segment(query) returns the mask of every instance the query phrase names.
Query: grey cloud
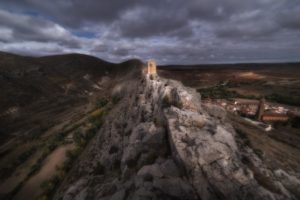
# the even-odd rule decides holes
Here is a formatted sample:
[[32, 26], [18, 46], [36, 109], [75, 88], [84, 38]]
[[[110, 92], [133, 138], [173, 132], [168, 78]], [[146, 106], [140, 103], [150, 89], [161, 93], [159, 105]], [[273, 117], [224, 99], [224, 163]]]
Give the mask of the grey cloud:
[[91, 50], [93, 53], [97, 53], [106, 52], [109, 50], [109, 46], [104, 44], [98, 44], [94, 46]]
[[280, 12], [278, 16], [277, 15], [277, 19], [282, 26], [289, 29], [300, 29], [300, 4], [298, 5], [297, 5], [287, 8]]
[[177, 35], [183, 35], [187, 36], [192, 34], [191, 26], [189, 28], [186, 18], [185, 14], [178, 13], [174, 14], [167, 10], [159, 10], [142, 7], [143, 8], [137, 8], [128, 13], [116, 24], [119, 29], [120, 33], [124, 36], [129, 37], [151, 37], [156, 36]]
[[[71, 52], [73, 51], [92, 54], [113, 61], [120, 61], [131, 57], [154, 58], [163, 63], [195, 63], [199, 62], [244, 61], [269, 59], [270, 60], [300, 58], [300, 41], [300, 3], [296, 0], [225, 0], [143, 0], [131, 0], [127, 1], [121, 0], [100, 1], [94, 0], [55, 0], [51, 1], [45, 0], [22, 0], [0, 2], [0, 49], [17, 52], [28, 52], [40, 54], [44, 50], [45, 54]], [[87, 30], [93, 33], [91, 38], [73, 34], [83, 30]], [[264, 49], [268, 49], [268, 53], [264, 53]]]
[[79, 27], [83, 24], [89, 22], [110, 22], [117, 18], [123, 11], [135, 5], [135, 4], [140, 1], [136, 0], [125, 1], [123, 0], [115, 0], [103, 1], [87, 0], [84, 1], [80, 0], [64, 0], [66, 1], [58, 0], [54, 0], [50, 1], [46, 0], [25, 0], [27, 1], [3, 3], [5, 6], [12, 9], [17, 9], [21, 6], [28, 10], [32, 10], [37, 12], [42, 15], [46, 15], [51, 16], [54, 20], [59, 22], [64, 25], [71, 27]]
[[221, 26], [218, 28], [216, 28], [216, 32], [217, 36], [226, 38], [239, 39], [250, 39], [255, 38], [257, 39], [261, 37], [269, 37], [277, 33], [277, 32], [280, 28], [275, 24], [271, 22], [266, 22], [262, 21], [262, 22], [243, 24], [228, 24], [225, 26]]
[[0, 41], [1, 50], [4, 51], [12, 52], [23, 55], [39, 56], [46, 55], [56, 54], [68, 52], [66, 49], [66, 48], [60, 46], [52, 43], [51, 44], [47, 44], [39, 42], [21, 42], [1, 43]]
[[49, 42], [56, 42], [62, 45], [72, 48], [76, 48], [80, 47], [79, 43], [66, 29], [61, 26], [50, 21], [38, 18], [34, 18], [29, 16], [17, 14], [13, 14], [6, 11], [0, 10], [0, 31], [7, 30], [11, 36], [6, 38], [6, 42], [26, 41]]
[[281, 26], [276, 19], [276, 14], [279, 12], [268, 12], [260, 7], [259, 9], [251, 10], [243, 13], [239, 13], [231, 16], [226, 23], [220, 25], [220, 26], [216, 27], [215, 32], [217, 36], [225, 38], [229, 38], [234, 39], [238, 41], [241, 39], [258, 39], [264, 37], [270, 37], [274, 35], [274, 34], [278, 34], [281, 30]]
[[131, 49], [123, 48], [116, 48], [112, 53], [114, 54], [112, 55], [119, 56], [127, 56], [129, 54], [130, 50]]

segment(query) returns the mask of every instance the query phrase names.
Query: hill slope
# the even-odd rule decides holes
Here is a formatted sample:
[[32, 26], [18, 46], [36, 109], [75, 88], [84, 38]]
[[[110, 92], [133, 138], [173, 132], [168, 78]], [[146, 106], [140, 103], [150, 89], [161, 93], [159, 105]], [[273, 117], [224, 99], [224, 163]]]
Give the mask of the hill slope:
[[16, 135], [24, 133], [31, 135], [42, 130], [37, 129], [48, 129], [47, 124], [54, 119], [61, 113], [69, 109], [71, 105], [75, 106], [86, 105], [100, 94], [103, 95], [108, 92], [107, 88], [124, 73], [130, 69], [129, 64], [135, 63], [139, 64], [141, 61], [133, 60], [118, 64], [113, 64], [91, 56], [78, 54], [73, 54], [49, 56], [36, 58], [32, 57], [26, 57], [0, 52], [0, 138], [2, 143], [12, 134]]
[[[10, 140], [0, 147], [0, 198], [13, 199], [30, 199], [34, 198], [71, 200], [72, 199], [200, 199], [204, 200], [233, 199], [290, 199], [295, 200], [300, 198], [299, 149], [277, 141], [273, 141], [270, 137], [254, 132], [247, 136], [247, 129], [256, 130], [239, 120], [234, 120], [221, 107], [202, 103], [199, 93], [194, 89], [183, 86], [182, 83], [153, 75], [144, 74], [144, 64], [137, 59], [118, 64], [112, 64], [90, 56], [74, 54], [33, 58], [1, 53], [2, 58], [0, 68], [3, 93], [1, 104], [2, 112], [0, 120], [1, 131], [7, 135], [4, 141]], [[273, 151], [262, 152], [255, 148], [269, 146]], [[268, 146], [261, 143], [268, 141]], [[275, 151], [276, 155], [269, 154]]]

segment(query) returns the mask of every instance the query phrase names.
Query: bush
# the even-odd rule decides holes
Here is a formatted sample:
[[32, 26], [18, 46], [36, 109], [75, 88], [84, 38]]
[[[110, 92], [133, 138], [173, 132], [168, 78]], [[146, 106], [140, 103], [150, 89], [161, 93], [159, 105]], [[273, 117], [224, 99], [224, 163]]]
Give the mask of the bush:
[[66, 159], [63, 163], [62, 165], [56, 167], [57, 172], [55, 176], [48, 180], [44, 182], [40, 185], [43, 190], [43, 194], [37, 199], [51, 199], [51, 197], [57, 188], [64, 178], [67, 172], [71, 169], [72, 165], [76, 159], [80, 154], [84, 148], [78, 147], [73, 150], [68, 150], [66, 153]]
[[41, 162], [39, 160], [37, 163], [32, 166], [31, 165], [30, 171], [28, 175], [29, 178], [31, 176], [40, 170], [41, 166]]
[[32, 154], [36, 152], [37, 148], [36, 150], [36, 147], [31, 147], [29, 150], [24, 152], [18, 156], [17, 161], [18, 164], [16, 165], [18, 165], [26, 161]]
[[100, 99], [96, 102], [96, 106], [99, 108], [101, 108], [107, 105], [109, 101], [107, 100], [109, 99], [103, 98], [101, 99]]
[[295, 96], [291, 96], [289, 95], [285, 96], [274, 93], [265, 97], [267, 98], [265, 99], [272, 101], [279, 103], [280, 103], [296, 106], [300, 106], [300, 98]]
[[[79, 154], [80, 154], [83, 149], [80, 147], [78, 147], [73, 150], [68, 150], [66, 153], [67, 159], [71, 161], [75, 160]], [[66, 162], [65, 164], [67, 164]]]
[[96, 132], [94, 128], [91, 128], [91, 129], [87, 131], [84, 133], [83, 134], [81, 130], [79, 130], [75, 131], [73, 135], [73, 139], [76, 145], [80, 147], [84, 147], [88, 142], [95, 134]]
[[44, 192], [43, 198], [46, 198], [52, 195], [55, 190], [58, 186], [62, 179], [58, 176], [55, 176], [49, 180], [43, 182], [40, 186], [43, 190]]
[[115, 96], [113, 96], [112, 101], [113, 104], [117, 104], [121, 99], [121, 97]]
[[53, 140], [55, 141], [53, 142], [63, 142], [66, 135], [65, 133], [59, 133], [55, 135]]
[[261, 97], [253, 95], [244, 95], [240, 94], [235, 91], [228, 90], [226, 86], [221, 85], [217, 85], [212, 87], [200, 89], [197, 90], [205, 100], [205, 98], [220, 99], [226, 99], [239, 98], [256, 99], [260, 99]]
[[[56, 168], [57, 172], [55, 176], [49, 180], [41, 184], [41, 188], [43, 189], [43, 194], [38, 199], [50, 199], [58, 186], [64, 178], [67, 173], [72, 167], [73, 164], [77, 158], [82, 152], [84, 148], [92, 137], [94, 136], [96, 132], [103, 122], [103, 118], [107, 113], [109, 109], [108, 106], [103, 109], [98, 109], [90, 115], [88, 119], [92, 126], [92, 127], [84, 132], [82, 129], [77, 129], [73, 134], [73, 140], [76, 146], [76, 148], [72, 150], [68, 150], [66, 153], [66, 159], [61, 165]], [[58, 134], [51, 138], [47, 143], [45, 147], [44, 154], [50, 153], [54, 149], [60, 144], [65, 141], [63, 140], [69, 132]], [[97, 107], [102, 108], [108, 104], [108, 99], [100, 99], [97, 103]], [[100, 174], [104, 174], [104, 167], [98, 162], [96, 168], [96, 173]], [[33, 172], [34, 172], [38, 169], [38, 165], [34, 165]], [[38, 160], [41, 161], [43, 160]], [[40, 163], [42, 162], [37, 162]]]
[[85, 138], [81, 131], [82, 130], [76, 130], [73, 135], [73, 140], [77, 146], [84, 146], [86, 143]]

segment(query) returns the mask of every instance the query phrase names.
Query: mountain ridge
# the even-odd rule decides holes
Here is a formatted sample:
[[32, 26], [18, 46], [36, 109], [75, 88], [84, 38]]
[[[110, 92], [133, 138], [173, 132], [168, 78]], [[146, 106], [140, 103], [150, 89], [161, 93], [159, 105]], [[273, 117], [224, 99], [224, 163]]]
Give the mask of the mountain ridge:
[[[135, 59], [116, 64], [107, 62], [94, 57], [74, 54], [38, 58], [7, 56], [8, 65], [3, 65], [4, 60], [0, 60], [0, 88], [3, 92], [0, 101], [1, 110], [0, 121], [1, 142], [11, 144], [8, 148], [1, 146], [1, 156], [14, 151], [14, 144], [33, 143], [51, 138], [51, 136], [59, 136], [63, 143], [83, 133], [91, 125], [94, 136], [85, 148], [79, 147], [83, 151], [78, 158], [66, 153], [74, 159], [68, 166], [71, 170], [59, 171], [60, 179], [54, 174], [49, 183], [49, 188], [42, 192], [35, 191], [35, 196], [44, 195], [48, 198], [69, 200], [102, 199], [198, 199], [206, 200], [230, 199], [279, 199], [299, 199], [300, 177], [297, 162], [294, 169], [278, 167], [276, 163], [270, 167], [266, 158], [251, 146], [246, 136], [239, 132], [233, 125], [225, 110], [218, 106], [203, 103], [200, 95], [195, 89], [184, 86], [181, 82], [162, 77], [156, 74], [146, 74], [146, 66], [142, 61]], [[15, 195], [20, 198], [29, 192], [30, 185], [19, 190], [15, 190], [7, 195]], [[1, 179], [14, 172], [4, 165], [4, 169], [1, 173]], [[96, 116], [101, 116], [100, 125], [93, 120]], [[61, 132], [70, 134], [65, 139]], [[297, 148], [291, 153], [298, 153]], [[47, 141], [39, 143], [48, 145]], [[4, 132], [9, 139], [5, 138]]]
[[[58, 103], [59, 101], [64, 102], [61, 106], [58, 105], [56, 109], [60, 108], [64, 110], [64, 107], [67, 102], [72, 103], [83, 103], [91, 100], [89, 94], [107, 90], [98, 86], [101, 81], [109, 79], [112, 84], [129, 71], [133, 70], [134, 66], [139, 66], [143, 63], [138, 60], [130, 60], [120, 63], [110, 63], [93, 56], [78, 54], [70, 54], [40, 57], [19, 56], [15, 54], [0, 52], [0, 88], [1, 92], [0, 97], [0, 122], [1, 142], [5, 141], [6, 136], [20, 134], [14, 132], [22, 127], [24, 132], [29, 131], [32, 122], [27, 122], [35, 113], [42, 110], [39, 108], [44, 108], [44, 113], [47, 109], [46, 105], [53, 105]], [[36, 119], [38, 124], [44, 124], [40, 120]], [[105, 87], [109, 87], [107, 81]], [[31, 112], [33, 115], [28, 116]], [[54, 113], [49, 116], [57, 114]], [[13, 109], [14, 113], [11, 112]]]
[[[264, 162], [256, 155], [251, 147], [243, 144], [227, 118], [225, 110], [217, 106], [202, 104], [200, 95], [194, 89], [183, 86], [180, 82], [164, 79], [155, 75], [144, 75], [133, 80], [129, 85], [126, 81], [114, 87], [121, 87], [120, 100], [108, 115], [94, 139], [89, 145], [55, 195], [54, 199], [192, 199], [214, 200], [221, 199], [296, 199], [300, 196], [296, 189], [300, 184], [296, 176], [289, 174], [281, 169], [275, 170], [268, 169]], [[286, 180], [281, 182], [280, 178]]]

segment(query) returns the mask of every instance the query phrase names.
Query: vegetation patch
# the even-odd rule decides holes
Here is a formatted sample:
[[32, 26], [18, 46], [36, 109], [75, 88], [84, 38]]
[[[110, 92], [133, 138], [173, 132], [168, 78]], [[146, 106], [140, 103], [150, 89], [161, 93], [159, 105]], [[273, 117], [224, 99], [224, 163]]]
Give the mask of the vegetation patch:
[[[56, 168], [56, 175], [41, 184], [41, 188], [43, 189], [43, 192], [38, 199], [43, 200], [51, 199], [53, 196], [56, 190], [72, 167], [74, 163], [85, 148], [90, 140], [95, 135], [97, 131], [102, 125], [104, 116], [108, 113], [109, 107], [107, 106], [109, 102], [102, 102], [98, 104], [98, 109], [90, 114], [90, 116], [85, 124], [89, 129], [84, 129], [78, 128], [73, 134], [73, 140], [76, 147], [72, 150], [66, 151], [66, 160], [61, 165]], [[96, 172], [98, 174], [104, 174], [105, 168], [101, 163], [97, 163]]]
[[37, 148], [36, 146], [32, 146], [31, 148], [25, 151], [18, 156], [15, 161], [14, 160], [11, 164], [6, 167], [1, 169], [0, 175], [0, 179], [4, 179], [12, 175], [12, 174], [17, 167], [21, 164], [25, 162], [36, 152]]
[[[253, 95], [241, 94], [235, 91], [231, 90], [229, 90], [230, 86], [226, 85], [217, 85], [215, 86], [206, 88], [202, 88], [197, 90], [201, 95], [203, 99], [211, 98], [212, 99], [228, 99], [237, 98], [254, 99], [258, 99], [256, 100], [263, 98], [263, 96], [259, 95]], [[269, 95], [265, 95], [264, 98], [272, 102], [274, 102], [295, 106], [300, 106], [300, 98], [297, 96], [289, 95], [285, 95], [274, 93], [273, 93]]]
[[223, 85], [217, 85], [215, 86], [206, 88], [202, 88], [197, 90], [201, 95], [201, 97], [205, 99], [209, 98], [214, 99], [225, 99], [240, 98], [253, 99], [257, 99], [261, 98], [259, 96], [251, 95], [243, 95], [236, 92], [237, 91], [228, 90], [228, 87]]
[[109, 102], [110, 101], [106, 98], [100, 98], [102, 99], [97, 100], [96, 104], [97, 108], [102, 108], [106, 106]]
[[265, 97], [267, 100], [279, 103], [291, 105], [296, 106], [300, 106], [300, 98], [296, 96], [288, 95], [281, 95], [276, 93], [272, 93], [272, 94]]

